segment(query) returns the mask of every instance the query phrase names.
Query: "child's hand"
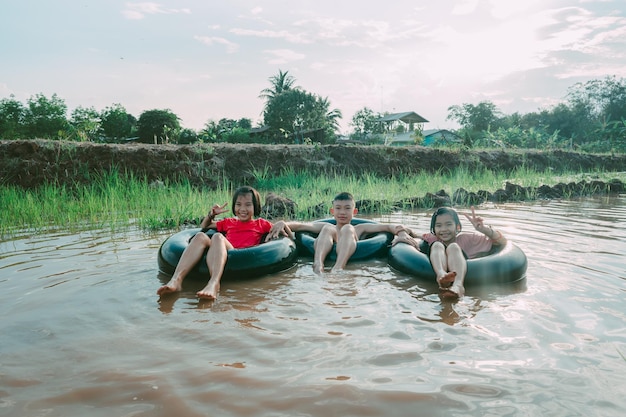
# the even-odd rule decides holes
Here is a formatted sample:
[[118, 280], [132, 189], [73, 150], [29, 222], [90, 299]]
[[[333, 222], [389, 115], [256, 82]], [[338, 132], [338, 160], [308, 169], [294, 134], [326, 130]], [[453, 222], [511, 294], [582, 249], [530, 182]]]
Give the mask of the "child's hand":
[[208, 213], [209, 217], [214, 218], [220, 214], [227, 212], [226, 206], [229, 204], [227, 202], [222, 205], [216, 204], [215, 204]]
[[481, 229], [484, 229], [484, 220], [482, 217], [476, 216], [474, 206], [471, 206], [471, 217], [469, 214], [465, 213], [464, 214], [467, 219], [471, 222], [473, 226], [476, 230], [481, 231]]
[[400, 236], [401, 235], [396, 235], [393, 239], [390, 246], [394, 246], [398, 243], [406, 243], [418, 249], [419, 249], [418, 241], [412, 237], [407, 234], [406, 235]]
[[294, 238], [293, 233], [289, 227], [287, 226], [285, 222], [281, 220], [275, 223], [272, 227], [267, 235], [265, 240], [266, 242], [272, 240], [279, 238], [281, 236], [285, 236], [293, 240]]

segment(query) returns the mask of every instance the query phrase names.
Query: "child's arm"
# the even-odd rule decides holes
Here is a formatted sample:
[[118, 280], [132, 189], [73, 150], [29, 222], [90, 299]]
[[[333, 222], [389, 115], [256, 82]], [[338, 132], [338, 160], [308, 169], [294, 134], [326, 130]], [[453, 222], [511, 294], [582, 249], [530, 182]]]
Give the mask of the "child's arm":
[[330, 224], [326, 222], [289, 222], [285, 224], [293, 231], [298, 231], [316, 233], [316, 234], [321, 232], [322, 228]]
[[490, 226], [482, 224], [478, 226], [475, 226], [475, 230], [483, 234], [489, 238], [495, 245], [506, 245], [507, 240], [500, 231], [494, 229]]
[[406, 243], [418, 249], [419, 251], [419, 243], [420, 241], [417, 236], [411, 229], [401, 226], [395, 228], [395, 236], [391, 243], [392, 247], [398, 243]]
[[490, 226], [485, 226], [483, 218], [475, 215], [475, 211], [474, 206], [471, 206], [471, 216], [465, 213], [466, 218], [470, 221], [476, 230], [481, 233], [488, 237], [496, 245], [506, 245], [507, 240], [500, 231], [494, 229]]
[[225, 208], [228, 203], [223, 203], [225, 204], [221, 205], [216, 204], [212, 207], [208, 214], [203, 219], [200, 226], [204, 232], [212, 228], [214, 229], [216, 227], [213, 221], [216, 216], [223, 213], [227, 211]]
[[416, 237], [413, 233], [411, 229], [402, 225], [398, 224], [388, 224], [366, 223], [362, 223], [355, 225], [355, 232], [360, 239], [362, 235], [368, 233], [374, 233], [385, 232], [390, 233], [394, 235], [398, 235], [401, 233], [405, 233], [409, 236]]
[[293, 232], [286, 222], [280, 220], [272, 224], [271, 228], [266, 237], [265, 241], [276, 239], [281, 236], [286, 236], [293, 240], [294, 238]]
[[295, 222], [286, 222], [281, 220], [274, 223], [269, 233], [268, 232], [267, 240], [275, 239], [282, 235], [294, 239], [293, 232], [300, 231], [315, 233], [319, 233], [325, 225], [327, 225], [330, 223], [322, 222], [313, 222], [309, 223]]

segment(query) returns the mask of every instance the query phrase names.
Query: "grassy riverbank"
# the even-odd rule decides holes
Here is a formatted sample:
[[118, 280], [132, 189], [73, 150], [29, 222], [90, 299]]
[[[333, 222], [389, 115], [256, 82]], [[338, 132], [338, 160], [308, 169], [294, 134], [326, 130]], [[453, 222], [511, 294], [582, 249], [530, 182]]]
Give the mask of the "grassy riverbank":
[[[233, 188], [239, 185], [225, 182], [212, 189], [199, 189], [187, 182], [167, 183], [155, 183], [130, 175], [122, 175], [116, 171], [92, 177], [86, 186], [84, 180], [74, 185], [44, 185], [29, 190], [14, 186], [0, 186], [0, 234], [4, 237], [17, 233], [39, 233], [57, 229], [76, 231], [95, 227], [116, 229], [130, 227], [137, 227], [148, 230], [176, 227], [200, 219], [212, 204], [230, 201]], [[443, 190], [450, 194], [461, 187], [472, 193], [481, 190], [494, 191], [503, 187], [506, 181], [525, 187], [552, 186], [556, 184], [591, 180], [606, 181], [618, 179], [626, 183], [626, 173], [604, 172], [599, 171], [590, 173], [570, 172], [559, 173], [534, 171], [520, 168], [507, 175], [485, 169], [470, 171], [461, 167], [450, 172], [434, 174], [428, 173], [396, 176], [390, 179], [371, 175], [322, 175], [285, 171], [282, 175], [274, 176], [264, 172], [256, 172], [250, 184], [259, 190], [263, 198], [271, 192], [294, 201], [296, 205], [295, 218], [309, 221], [317, 216], [320, 208], [327, 214], [331, 199], [339, 191], [351, 191], [357, 200], [377, 201], [373, 214], [384, 214], [392, 211], [395, 203]], [[534, 195], [526, 195], [523, 199], [532, 200]], [[599, 191], [590, 189], [589, 195]]]

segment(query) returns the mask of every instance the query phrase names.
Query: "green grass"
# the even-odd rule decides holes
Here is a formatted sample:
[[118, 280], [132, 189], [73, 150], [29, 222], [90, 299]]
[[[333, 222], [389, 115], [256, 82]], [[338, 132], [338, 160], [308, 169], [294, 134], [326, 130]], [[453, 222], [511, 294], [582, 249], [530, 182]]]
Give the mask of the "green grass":
[[[216, 189], [197, 189], [186, 182], [168, 183], [153, 185], [144, 179], [112, 172], [91, 178], [88, 185], [61, 186], [47, 185], [29, 191], [13, 186], [0, 186], [0, 235], [4, 237], [25, 231], [38, 232], [61, 228], [72, 231], [90, 228], [120, 228], [135, 226], [149, 230], [178, 227], [183, 224], [199, 222], [213, 204], [230, 202], [233, 189], [240, 184], [223, 183]], [[504, 186], [506, 180], [525, 187], [594, 180], [607, 181], [618, 178], [626, 183], [626, 173], [595, 172], [591, 173], [567, 173], [535, 172], [522, 168], [509, 175], [483, 170], [470, 172], [462, 167], [450, 173], [400, 175], [391, 179], [380, 178], [373, 175], [340, 175], [331, 173], [321, 176], [287, 170], [280, 176], [271, 177], [265, 172], [255, 172], [255, 181], [251, 185], [258, 189], [263, 198], [269, 191], [292, 200], [297, 204], [296, 219], [309, 220], [317, 217], [320, 211], [312, 209], [319, 206], [323, 213], [327, 213], [332, 199], [339, 191], [349, 191], [359, 200], [366, 200], [374, 203], [369, 212], [386, 213], [392, 210], [394, 202], [423, 197], [426, 193], [444, 190], [450, 195], [460, 187], [472, 193], [482, 190], [493, 191]], [[589, 189], [590, 194], [598, 191]]]

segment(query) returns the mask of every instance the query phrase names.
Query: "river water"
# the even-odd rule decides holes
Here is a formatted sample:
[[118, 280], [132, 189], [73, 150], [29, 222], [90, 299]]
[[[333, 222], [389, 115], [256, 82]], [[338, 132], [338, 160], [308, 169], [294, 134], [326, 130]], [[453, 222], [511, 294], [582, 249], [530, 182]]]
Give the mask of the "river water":
[[[350, 264], [346, 272], [321, 278], [313, 274], [311, 260], [304, 258], [290, 271], [249, 281], [223, 281], [220, 296], [216, 302], [198, 301], [193, 294], [204, 284], [190, 282], [179, 296], [160, 303], [154, 291], [168, 278], [158, 275], [157, 252], [160, 244], [170, 233], [99, 230], [18, 237], [0, 244], [0, 416], [39, 416], [325, 416], [626, 416], [626, 260], [626, 196], [570, 201], [553, 201], [480, 207], [478, 213], [524, 250], [529, 259], [526, 284], [512, 288], [467, 288], [467, 295], [458, 302], [441, 302], [435, 285], [389, 269], [384, 259]], [[428, 228], [429, 212], [421, 211], [377, 218], [380, 222], [402, 222], [421, 231]]]

